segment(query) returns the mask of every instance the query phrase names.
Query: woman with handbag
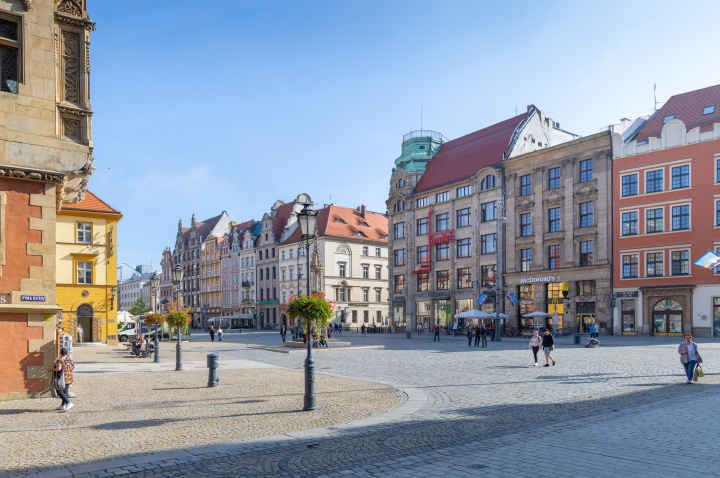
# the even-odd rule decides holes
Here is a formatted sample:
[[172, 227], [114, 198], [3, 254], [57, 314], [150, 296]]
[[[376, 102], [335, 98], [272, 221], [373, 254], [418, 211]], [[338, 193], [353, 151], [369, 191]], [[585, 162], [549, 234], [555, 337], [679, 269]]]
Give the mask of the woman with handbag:
[[75, 405], [69, 402], [68, 393], [69, 386], [73, 383], [74, 362], [67, 355], [67, 349], [61, 347], [60, 352], [60, 357], [55, 363], [55, 367], [51, 370], [53, 373], [53, 385], [62, 400], [62, 404], [55, 409], [61, 412], [65, 412]]
[[679, 345], [678, 352], [680, 355], [680, 360], [684, 367], [688, 384], [691, 384], [694, 378], [696, 371], [696, 367], [703, 362], [698, 350], [697, 344], [692, 341], [692, 335], [687, 332], [684, 336], [685, 341]]

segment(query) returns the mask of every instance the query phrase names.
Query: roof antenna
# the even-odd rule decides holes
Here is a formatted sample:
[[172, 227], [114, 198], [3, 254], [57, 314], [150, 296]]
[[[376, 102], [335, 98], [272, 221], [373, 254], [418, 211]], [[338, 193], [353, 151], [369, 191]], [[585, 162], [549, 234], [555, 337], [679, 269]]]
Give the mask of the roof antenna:
[[515, 115], [516, 117], [518, 113], [517, 112], [517, 106], [515, 109]]
[[657, 106], [656, 89], [656, 83], [654, 83], [654, 114], [657, 110]]

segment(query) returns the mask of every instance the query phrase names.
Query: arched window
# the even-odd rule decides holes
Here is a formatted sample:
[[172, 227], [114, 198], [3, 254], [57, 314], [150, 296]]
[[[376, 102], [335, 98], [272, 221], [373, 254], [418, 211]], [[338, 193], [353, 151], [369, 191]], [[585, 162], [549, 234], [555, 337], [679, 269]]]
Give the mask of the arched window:
[[404, 211], [406, 209], [406, 205], [404, 201], [400, 200], [395, 203], [393, 209], [395, 213]]
[[405, 180], [402, 178], [401, 178], [397, 181], [396, 186], [396, 188], [400, 188], [404, 187], [405, 183]]
[[76, 312], [76, 316], [79, 318], [83, 317], [84, 318], [92, 318], [94, 315], [94, 311], [92, 307], [88, 304], [82, 304], [77, 308]]
[[655, 304], [652, 314], [653, 318], [653, 335], [682, 335], [683, 309], [681, 305], [674, 299], [662, 299]]
[[487, 175], [482, 179], [481, 184], [481, 190], [486, 190], [491, 189], [496, 187], [496, 179], [495, 175]]

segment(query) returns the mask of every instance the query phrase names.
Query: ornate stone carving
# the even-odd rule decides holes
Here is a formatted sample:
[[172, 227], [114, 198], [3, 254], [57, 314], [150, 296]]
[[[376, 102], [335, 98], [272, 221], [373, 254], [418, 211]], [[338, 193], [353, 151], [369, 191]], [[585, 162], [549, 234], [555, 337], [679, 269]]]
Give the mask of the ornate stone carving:
[[59, 35], [57, 31], [56, 31], [54, 35], [54, 44], [55, 64], [57, 66], [59, 66]]
[[82, 17], [82, 11], [80, 7], [76, 3], [71, 0], [64, 0], [58, 4], [56, 11], [62, 13], [69, 15], [77, 17]]
[[60, 173], [49, 173], [42, 171], [24, 168], [23, 169], [12, 167], [12, 169], [6, 166], [1, 168], [0, 169], [0, 177], [16, 178], [39, 181], [58, 183], [63, 182], [64, 175]]
[[81, 143], [81, 132], [80, 121], [69, 118], [62, 117], [63, 137], [79, 143]]
[[69, 25], [83, 28], [89, 31], [95, 30], [95, 23], [89, 20], [72, 16], [69, 16], [63, 13], [59, 12], [55, 12], [55, 18], [58, 22]]
[[90, 72], [90, 43], [88, 40], [85, 44], [85, 72], [89, 74]]
[[58, 111], [63, 114], [71, 115], [81, 117], [88, 117], [93, 115], [92, 111], [80, 108], [75, 108], [64, 106], [58, 104]]
[[80, 40], [78, 35], [74, 33], [65, 31], [62, 33], [63, 47], [63, 59], [64, 89], [63, 100], [73, 103], [79, 104], [79, 56]]
[[522, 203], [520, 203], [516, 204], [515, 209], [520, 212], [527, 212], [532, 210], [536, 202], [530, 201]]
[[33, 6], [33, 0], [22, 0], [23, 6], [26, 11], [28, 11], [32, 10]]

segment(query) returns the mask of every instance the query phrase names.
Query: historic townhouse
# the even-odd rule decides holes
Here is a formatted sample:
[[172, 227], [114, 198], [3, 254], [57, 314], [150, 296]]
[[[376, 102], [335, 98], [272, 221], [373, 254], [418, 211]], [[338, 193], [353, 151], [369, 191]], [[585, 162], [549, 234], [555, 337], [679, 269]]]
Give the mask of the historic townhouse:
[[221, 251], [223, 244], [223, 238], [218, 238], [210, 234], [203, 242], [200, 255], [200, 300], [202, 317], [201, 326], [206, 326], [208, 319], [221, 316], [221, 284], [220, 280], [221, 274]]
[[[383, 325], [388, 321], [387, 268], [387, 215], [370, 212], [363, 206], [356, 209], [340, 207], [334, 205], [326, 205], [318, 211], [317, 226], [317, 238], [310, 250], [311, 288], [324, 292], [336, 304], [334, 322], [357, 328], [363, 325]], [[307, 261], [306, 252], [300, 241], [299, 227], [280, 247], [280, 268], [282, 301], [288, 300], [291, 295], [307, 293]]]
[[203, 242], [211, 235], [215, 237], [222, 237], [230, 229], [230, 221], [225, 210], [222, 214], [201, 222], [196, 222], [193, 214], [190, 228], [182, 228], [182, 221], [179, 221], [175, 247], [173, 251], [173, 266], [180, 264], [184, 272], [181, 294], [181, 307], [186, 308], [193, 318], [193, 324], [197, 326], [201, 324], [201, 291], [200, 282], [201, 278], [200, 269], [201, 265], [200, 258]]
[[615, 327], [627, 335], [681, 335], [685, 333], [706, 336], [720, 336], [720, 288], [718, 282], [720, 275], [692, 264], [708, 250], [720, 252], [720, 85], [672, 96], [628, 142], [619, 134], [613, 134], [613, 194], [616, 199], [614, 206], [614, 291], [617, 304], [614, 313]]
[[241, 252], [243, 243], [242, 238], [246, 230], [254, 225], [256, 221], [248, 221], [240, 224], [233, 223], [229, 234], [224, 236], [221, 258], [221, 272], [222, 294], [221, 298], [222, 310], [222, 315], [227, 316], [242, 313], [241, 282]]
[[63, 205], [62, 209], [57, 216], [56, 235], [57, 240], [56, 255], [56, 284], [57, 303], [63, 310], [63, 332], [73, 334], [77, 329], [77, 325], [81, 324], [84, 331], [84, 341], [111, 344], [117, 344], [117, 313], [119, 302], [116, 297], [117, 289], [117, 268], [118, 221], [123, 217], [120, 213], [88, 190], [84, 199], [76, 204]]
[[175, 301], [175, 297], [173, 294], [173, 278], [172, 274], [173, 262], [173, 255], [169, 248], [166, 248], [163, 252], [161, 262], [161, 266], [160, 285], [157, 292], [157, 310], [160, 312], [168, 312], [168, 303], [171, 303]]
[[90, 101], [90, 35], [94, 25], [89, 18], [85, 0], [35, 1], [6, 0], [0, 3], [0, 122], [2, 129], [0, 140], [0, 337], [4, 338], [3, 365], [0, 369], [0, 400], [46, 397], [51, 395], [51, 376], [48, 372], [56, 356], [54, 343], [60, 309], [56, 296], [56, 217], [63, 205], [76, 204], [84, 199], [86, 186], [93, 171], [92, 113]]
[[256, 254], [256, 299], [257, 309], [256, 320], [259, 328], [272, 327], [278, 327], [281, 312], [279, 298], [279, 245], [292, 234], [297, 226], [297, 214], [302, 210], [304, 202], [313, 205], [310, 196], [304, 193], [299, 195], [293, 202], [287, 203], [278, 200], [272, 207], [269, 213], [264, 214], [255, 248]]
[[[571, 140], [573, 135], [560, 129], [559, 125], [531, 105], [526, 113], [449, 142], [441, 134], [431, 131], [415, 131], [404, 136], [401, 156], [395, 160], [387, 206], [389, 217], [389, 280], [392, 324], [416, 329], [417, 324], [447, 325], [454, 314], [473, 308], [483, 286], [493, 286], [497, 278], [497, 246], [501, 260], [504, 256], [504, 240], [499, 240], [497, 218], [501, 214], [502, 182], [499, 169], [504, 159]], [[494, 311], [494, 293], [484, 305], [484, 311]]]
[[[251, 226], [246, 229], [242, 235], [238, 235], [238, 239], [240, 243], [240, 286], [241, 314], [255, 314], [256, 310], [256, 295], [256, 266], [255, 261], [256, 255], [255, 248], [262, 226], [262, 222], [253, 221]], [[258, 324], [256, 316], [256, 325]]]
[[[505, 303], [509, 327], [528, 330], [534, 322], [521, 316], [531, 312], [557, 313], [564, 332], [587, 332], [591, 323], [598, 322], [601, 333], [612, 333], [611, 286], [611, 218], [612, 202], [610, 190], [612, 172], [610, 132], [601, 133], [509, 158], [503, 161], [507, 202], [507, 226], [505, 282], [519, 300], [517, 307], [509, 301]], [[547, 327], [553, 319], [533, 320]], [[563, 284], [566, 288], [568, 299], [563, 298]]]

